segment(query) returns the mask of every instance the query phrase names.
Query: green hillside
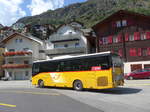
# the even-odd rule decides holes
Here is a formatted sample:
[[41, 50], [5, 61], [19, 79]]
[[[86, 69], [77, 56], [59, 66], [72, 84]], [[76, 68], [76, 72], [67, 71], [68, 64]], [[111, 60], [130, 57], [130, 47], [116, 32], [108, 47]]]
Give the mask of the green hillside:
[[113, 13], [121, 9], [129, 10], [147, 15], [150, 15], [150, 0], [88, 0], [87, 2], [74, 4], [70, 5], [66, 7], [57, 9], [53, 11], [52, 10], [48, 10], [48, 11], [43, 13], [39, 15], [28, 17], [22, 18], [16, 22], [21, 22], [25, 24], [32, 24], [30, 25], [39, 24], [52, 24], [56, 26], [56, 27], [61, 24], [74, 20], [84, 23], [85, 27], [87, 27], [87, 28], [92, 26], [98, 22], [102, 20]]

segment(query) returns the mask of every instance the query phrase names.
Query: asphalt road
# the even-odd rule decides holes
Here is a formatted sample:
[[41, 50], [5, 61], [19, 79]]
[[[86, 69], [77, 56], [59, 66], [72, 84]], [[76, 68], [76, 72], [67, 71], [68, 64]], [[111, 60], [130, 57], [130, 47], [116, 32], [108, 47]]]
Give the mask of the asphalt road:
[[104, 112], [93, 107], [80, 102], [61, 94], [49, 89], [29, 89], [25, 88], [27, 89], [1, 89], [0, 92], [0, 112]]
[[5, 87], [0, 86], [0, 112], [150, 112], [150, 80], [133, 80], [131, 81], [125, 81], [125, 85], [126, 86], [113, 89], [103, 90], [87, 90], [80, 92], [75, 91], [71, 89], [53, 88], [44, 88], [42, 89], [33, 87], [27, 82], [22, 83], [22, 81], [18, 82], [1, 82], [0, 80], [0, 85], [5, 85]]

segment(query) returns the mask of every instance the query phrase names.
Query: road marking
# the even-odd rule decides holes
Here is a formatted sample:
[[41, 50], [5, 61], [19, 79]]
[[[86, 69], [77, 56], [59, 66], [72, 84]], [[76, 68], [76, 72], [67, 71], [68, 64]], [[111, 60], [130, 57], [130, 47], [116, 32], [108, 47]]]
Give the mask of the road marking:
[[12, 107], [16, 107], [16, 105], [7, 104], [1, 103], [0, 102], [0, 106]]
[[56, 96], [60, 96], [60, 94], [56, 93], [50, 93], [38, 92], [24, 91], [0, 91], [0, 92], [7, 93], [16, 93], [20, 94], [18, 93], [23, 94], [27, 94], [40, 95], [47, 95]]
[[125, 84], [125, 86], [149, 86], [150, 84], [150, 83], [147, 83], [143, 84]]

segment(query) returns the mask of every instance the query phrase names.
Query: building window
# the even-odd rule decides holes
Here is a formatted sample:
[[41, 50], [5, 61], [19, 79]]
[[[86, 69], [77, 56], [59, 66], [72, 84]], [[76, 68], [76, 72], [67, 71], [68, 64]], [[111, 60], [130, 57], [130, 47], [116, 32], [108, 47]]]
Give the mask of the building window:
[[30, 49], [28, 48], [23, 48], [24, 51], [28, 51]]
[[125, 20], [122, 21], [122, 26], [127, 26], [127, 21]]
[[25, 71], [25, 76], [29, 76], [29, 72], [27, 71]]
[[24, 63], [25, 64], [29, 64], [29, 61], [25, 60]]
[[69, 34], [72, 34], [72, 32], [69, 32]]
[[18, 43], [18, 39], [15, 39], [15, 43]]
[[103, 45], [104, 44], [108, 44], [108, 40], [107, 37], [103, 37], [102, 40]]
[[148, 48], [142, 48], [142, 56], [148, 56], [147, 49]]
[[121, 27], [121, 21], [117, 21], [116, 23], [117, 27]]
[[65, 44], [64, 47], [67, 48], [68, 46], [68, 44]]
[[54, 44], [54, 48], [58, 48], [58, 45]]
[[9, 76], [12, 77], [12, 72], [9, 72]]
[[134, 41], [134, 36], [133, 35], [129, 35], [129, 41]]
[[117, 36], [114, 36], [113, 39], [113, 43], [118, 43], [118, 39]]
[[9, 64], [13, 64], [13, 62], [8, 62]]
[[45, 53], [45, 51], [43, 50], [39, 50], [39, 53]]
[[141, 40], [145, 40], [146, 39], [146, 35], [147, 34], [143, 33], [141, 35]]
[[23, 39], [19, 39], [19, 42], [22, 43], [23, 41]]
[[75, 43], [75, 47], [79, 47], [79, 43]]
[[9, 52], [14, 52], [16, 50], [12, 49], [9, 49]]

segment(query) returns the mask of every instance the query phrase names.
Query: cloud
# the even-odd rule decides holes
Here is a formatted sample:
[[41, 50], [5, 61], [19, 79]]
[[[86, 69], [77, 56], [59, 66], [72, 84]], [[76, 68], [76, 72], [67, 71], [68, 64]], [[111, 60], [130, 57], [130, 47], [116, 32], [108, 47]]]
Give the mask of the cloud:
[[30, 10], [32, 15], [37, 15], [50, 9], [53, 10], [57, 8], [59, 8], [63, 6], [64, 6], [64, 0], [32, 0], [31, 4], [27, 6]]
[[11, 24], [15, 22], [20, 18], [26, 16], [26, 12], [22, 10], [20, 6], [23, 2], [25, 0], [0, 0], [0, 22], [1, 24], [10, 26]]

